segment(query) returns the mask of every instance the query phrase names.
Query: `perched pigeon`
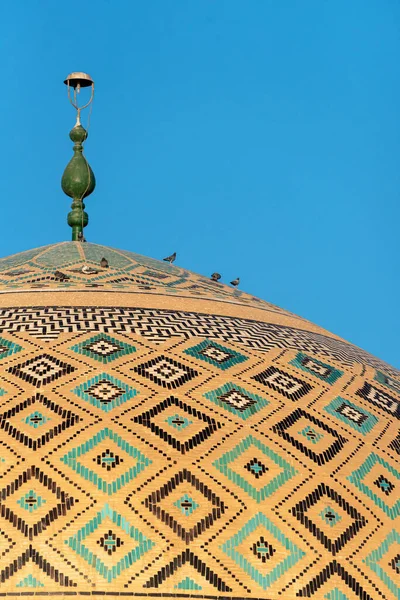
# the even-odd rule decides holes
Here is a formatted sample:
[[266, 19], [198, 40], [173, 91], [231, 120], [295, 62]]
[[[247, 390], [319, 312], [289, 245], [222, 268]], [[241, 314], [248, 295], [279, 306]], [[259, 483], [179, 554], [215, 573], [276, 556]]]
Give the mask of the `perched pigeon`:
[[91, 274], [97, 274], [98, 272], [97, 270], [87, 265], [83, 265], [81, 270], [82, 272], [83, 273], [88, 275]]
[[109, 264], [107, 259], [103, 257], [100, 262], [100, 264], [101, 268], [105, 269], [109, 267]]
[[240, 278], [239, 277], [230, 282], [234, 287], [237, 287], [238, 286], [240, 282]]
[[83, 232], [78, 232], [78, 241], [82, 242], [86, 242], [86, 240], [84, 236]]
[[173, 254], [163, 259], [165, 261], [169, 262], [170, 264], [174, 262], [176, 258], [176, 252], [173, 253]]
[[54, 277], [59, 280], [62, 281], [64, 281], [69, 280], [69, 276], [62, 272], [58, 270], [57, 269], [54, 273]]
[[216, 272], [213, 272], [211, 276], [211, 280], [215, 282], [219, 281], [221, 278], [221, 274], [220, 274]]

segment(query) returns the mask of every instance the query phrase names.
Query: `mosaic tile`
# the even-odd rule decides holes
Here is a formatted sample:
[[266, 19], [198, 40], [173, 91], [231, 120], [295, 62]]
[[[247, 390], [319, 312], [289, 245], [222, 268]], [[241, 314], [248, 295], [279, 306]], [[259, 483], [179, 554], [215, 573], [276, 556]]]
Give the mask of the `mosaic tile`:
[[121, 381], [106, 373], [101, 373], [73, 389], [72, 392], [82, 399], [105, 412], [109, 412], [125, 403], [136, 396], [138, 392], [134, 389]]
[[232, 349], [221, 345], [208, 339], [207, 339], [193, 347], [185, 349], [184, 352], [189, 355], [200, 360], [202, 360], [218, 368], [224, 370], [248, 360], [249, 358]]
[[175, 389], [186, 383], [198, 375], [197, 371], [177, 361], [176, 361], [162, 355], [161, 356], [134, 367], [135, 372], [162, 387], [169, 389]]
[[[400, 515], [400, 498], [398, 492], [390, 503], [390, 494], [394, 489], [396, 485], [399, 490], [400, 480], [400, 472], [398, 471], [376, 453], [371, 453], [365, 460], [362, 465], [348, 476], [348, 480], [375, 503], [392, 521]], [[369, 483], [365, 483], [369, 474], [376, 465], [381, 472], [377, 480]]]
[[202, 395], [207, 399], [211, 401], [218, 406], [228, 411], [241, 419], [245, 420], [264, 408], [269, 404], [268, 400], [258, 395], [245, 390], [244, 388], [231, 382], [228, 382], [217, 389]]
[[111, 362], [120, 357], [129, 355], [135, 352], [137, 350], [134, 346], [121, 341], [104, 333], [101, 333], [90, 338], [71, 347], [74, 352], [87, 356], [105, 364]]
[[[257, 513], [244, 525], [240, 531], [236, 533], [226, 542], [221, 547], [222, 551], [226, 553], [235, 562], [237, 566], [245, 571], [262, 589], [266, 590], [281, 577], [285, 577], [287, 573], [305, 554], [295, 543], [290, 540], [262, 513]], [[270, 540], [270, 544], [276, 544], [276, 553], [284, 556], [272, 569], [265, 572], [263, 566], [266, 562], [261, 560], [261, 564], [251, 561], [241, 553], [238, 549], [245, 539], [248, 545], [252, 546], [254, 542], [252, 534], [256, 534], [261, 526], [267, 533], [263, 536]], [[258, 536], [255, 542], [256, 544], [260, 542]]]
[[[133, 526], [122, 516], [117, 511], [112, 509], [108, 504], [105, 504], [101, 511], [81, 528], [77, 533], [64, 542], [67, 545], [92, 567], [94, 568], [99, 576], [110, 582], [120, 576], [122, 572], [126, 570], [140, 559], [154, 546], [154, 542], [143, 535], [140, 530]], [[89, 538], [97, 534], [97, 530], [105, 519], [109, 519], [114, 525], [115, 531], [120, 532], [133, 541], [133, 547], [126, 553], [121, 540], [115, 551], [116, 557], [116, 562], [111, 566], [105, 563], [101, 556], [96, 554], [88, 548], [87, 542]]]
[[[85, 481], [109, 495], [116, 493], [151, 465], [152, 461], [136, 448], [129, 443], [116, 433], [106, 427], [79, 446], [68, 451], [60, 460], [71, 469]], [[99, 454], [96, 448], [104, 442], [117, 447], [118, 451], [123, 458], [118, 455], [118, 463], [115, 459], [114, 465], [108, 459], [104, 468], [103, 464], [104, 456], [113, 456], [114, 460], [117, 454], [107, 449], [103, 455], [103, 451]], [[122, 464], [124, 463], [121, 473], [117, 476], [113, 474], [113, 468]], [[84, 461], [86, 455], [90, 457], [95, 464], [91, 469]], [[109, 478], [106, 473], [110, 473]], [[96, 469], [97, 464], [100, 468]]]
[[[363, 562], [376, 574], [384, 585], [388, 588], [395, 598], [400, 598], [400, 581], [398, 576], [399, 572], [396, 561], [394, 570], [391, 562], [397, 558], [397, 556], [393, 556], [392, 561], [390, 561], [393, 552], [392, 548], [394, 545], [394, 555], [396, 554], [395, 548], [399, 549], [400, 543], [400, 533], [394, 529], [393, 529], [376, 549], [373, 549]], [[386, 561], [382, 561], [383, 557], [385, 557]]]
[[[259, 503], [269, 497], [295, 476], [297, 472], [286, 460], [257, 439], [251, 435], [249, 435], [233, 448], [221, 456], [220, 458], [213, 462], [213, 466], [226, 476], [235, 484], [239, 486], [243, 491]], [[251, 465], [251, 460], [244, 465], [236, 464], [237, 459], [249, 451], [251, 451], [255, 457]], [[272, 475], [268, 473], [269, 469], [263, 464], [267, 460], [273, 464], [274, 470]], [[276, 467], [280, 469], [276, 472]]]
[[312, 386], [309, 384], [275, 367], [271, 366], [266, 369], [262, 372], [254, 376], [253, 379], [262, 384], [272, 389], [286, 397], [294, 401], [298, 400], [312, 390]]
[[337, 397], [324, 407], [324, 410], [336, 418], [364, 435], [368, 434], [378, 422], [377, 417], [370, 412], [359, 406], [351, 402], [340, 397]]
[[343, 371], [335, 368], [303, 353], [298, 353], [295, 358], [290, 363], [291, 365], [308, 373], [332, 385], [334, 383], [343, 375]]

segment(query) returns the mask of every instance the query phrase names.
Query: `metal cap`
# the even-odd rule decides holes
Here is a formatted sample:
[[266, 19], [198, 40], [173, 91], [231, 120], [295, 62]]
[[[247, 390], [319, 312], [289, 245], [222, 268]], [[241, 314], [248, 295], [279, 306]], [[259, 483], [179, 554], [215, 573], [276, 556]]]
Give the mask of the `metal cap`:
[[91, 86], [94, 82], [91, 77], [87, 74], [82, 72], [74, 72], [70, 74], [64, 81], [65, 84], [75, 88], [79, 85], [82, 88]]

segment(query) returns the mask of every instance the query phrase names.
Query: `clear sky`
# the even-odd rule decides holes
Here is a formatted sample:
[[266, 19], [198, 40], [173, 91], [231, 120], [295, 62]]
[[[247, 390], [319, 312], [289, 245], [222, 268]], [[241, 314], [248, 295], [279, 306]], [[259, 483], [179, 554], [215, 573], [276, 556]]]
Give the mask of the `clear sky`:
[[0, 3], [0, 24], [2, 141], [0, 149], [2, 234], [0, 238], [0, 256], [71, 238], [66, 221], [70, 200], [60, 190], [60, 178], [72, 152], [68, 133], [75, 120], [62, 81], [70, 71], [86, 70], [97, 82], [86, 155], [97, 177], [97, 188], [87, 201], [90, 223], [86, 231], [87, 240], [160, 258], [177, 250], [179, 266], [207, 275], [217, 269], [226, 282], [240, 275], [244, 290], [300, 314], [400, 368], [399, 197], [400, 3], [396, 0], [158, 0], [18, 0]]

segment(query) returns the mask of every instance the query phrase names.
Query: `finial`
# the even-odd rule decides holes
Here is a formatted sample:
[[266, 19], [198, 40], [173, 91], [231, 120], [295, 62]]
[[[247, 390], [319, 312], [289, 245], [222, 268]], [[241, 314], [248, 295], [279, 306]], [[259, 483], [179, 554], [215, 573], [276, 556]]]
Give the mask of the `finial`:
[[[96, 185], [94, 174], [89, 164], [83, 154], [83, 145], [88, 136], [87, 132], [81, 124], [80, 117], [81, 111], [92, 103], [94, 94], [94, 83], [90, 76], [81, 72], [76, 72], [70, 74], [64, 82], [67, 86], [68, 90], [68, 97], [71, 103], [77, 111], [77, 118], [76, 123], [69, 135], [74, 144], [73, 148], [74, 154], [63, 174], [61, 183], [64, 193], [73, 199], [71, 207], [72, 209], [68, 216], [68, 223], [72, 228], [72, 240], [77, 241], [83, 239], [83, 229], [88, 223], [88, 215], [84, 210], [85, 206], [83, 199], [92, 193]], [[81, 89], [91, 86], [91, 94], [89, 100], [81, 107], [78, 106], [77, 97]], [[73, 88], [73, 97], [71, 97], [71, 88]]]

